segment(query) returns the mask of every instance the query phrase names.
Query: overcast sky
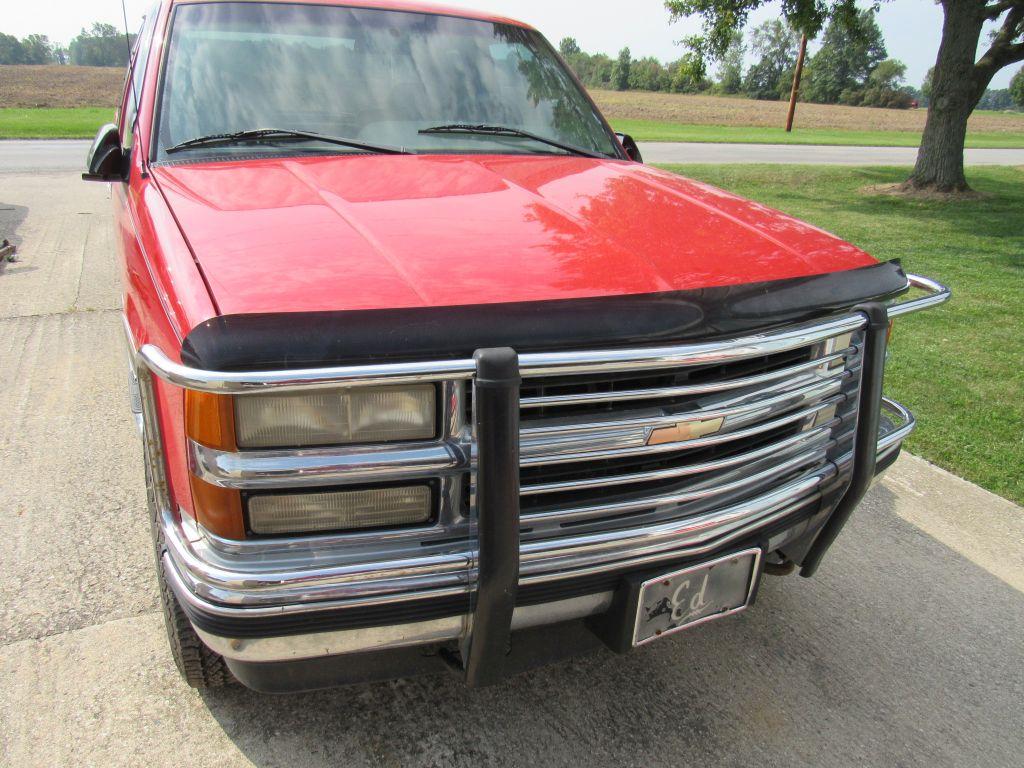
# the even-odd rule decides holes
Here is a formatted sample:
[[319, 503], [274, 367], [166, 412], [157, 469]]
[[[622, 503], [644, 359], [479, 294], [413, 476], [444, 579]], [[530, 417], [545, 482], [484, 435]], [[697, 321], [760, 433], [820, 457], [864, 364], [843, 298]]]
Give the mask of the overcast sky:
[[[556, 44], [564, 36], [574, 36], [585, 51], [615, 54], [622, 46], [629, 46], [635, 57], [653, 55], [666, 62], [681, 55], [675, 41], [698, 30], [696, 21], [686, 20], [669, 26], [663, 0], [598, 0], [447, 0], [452, 4], [492, 11], [532, 23]], [[31, 33], [47, 34], [52, 40], [66, 43], [82, 28], [98, 20], [121, 25], [121, 0], [3, 0], [5, 7], [0, 17], [0, 31], [22, 37]], [[940, 36], [942, 19], [941, 9], [931, 0], [895, 0], [883, 3], [878, 17], [890, 55], [908, 65], [907, 82], [916, 86], [920, 85], [927, 71], [934, 63]], [[130, 27], [134, 32], [152, 0], [126, 0]], [[991, 86], [1004, 89], [1020, 64], [1000, 71]], [[777, 13], [777, 6], [769, 6], [751, 19], [757, 23]]]

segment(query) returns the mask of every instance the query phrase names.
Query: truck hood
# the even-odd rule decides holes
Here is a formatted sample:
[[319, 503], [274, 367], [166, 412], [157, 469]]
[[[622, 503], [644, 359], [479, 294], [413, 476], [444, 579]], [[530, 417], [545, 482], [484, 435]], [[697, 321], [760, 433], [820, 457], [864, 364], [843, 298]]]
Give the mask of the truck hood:
[[201, 268], [221, 314], [319, 311], [465, 305], [651, 293], [742, 284], [822, 274], [875, 264], [871, 256], [823, 231], [710, 186], [630, 162], [559, 156], [359, 156], [252, 160], [155, 166], [152, 171]]

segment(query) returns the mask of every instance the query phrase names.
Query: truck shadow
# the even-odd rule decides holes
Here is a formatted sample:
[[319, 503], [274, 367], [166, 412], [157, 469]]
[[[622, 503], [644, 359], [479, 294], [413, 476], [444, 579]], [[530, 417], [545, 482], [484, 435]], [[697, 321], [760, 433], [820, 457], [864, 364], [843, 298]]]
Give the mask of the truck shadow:
[[1013, 765], [1024, 745], [1020, 703], [1024, 687], [1021, 639], [1024, 635], [1024, 594], [896, 515], [894, 493], [883, 485], [874, 489], [814, 580], [769, 578], [763, 585], [758, 603], [745, 614], [707, 625], [622, 657], [605, 651], [518, 677], [494, 688], [468, 691], [455, 677], [424, 678], [273, 698], [237, 688], [203, 694], [206, 706], [244, 755], [258, 766], [399, 765], [755, 765], [768, 758], [781, 765], [959, 765], [968, 754], [989, 765]]

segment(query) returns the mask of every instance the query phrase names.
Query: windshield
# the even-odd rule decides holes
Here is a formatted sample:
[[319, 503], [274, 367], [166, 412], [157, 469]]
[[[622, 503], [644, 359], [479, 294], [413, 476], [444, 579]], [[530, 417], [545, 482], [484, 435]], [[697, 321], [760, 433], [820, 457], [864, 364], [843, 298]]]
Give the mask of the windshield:
[[509, 132], [421, 131], [454, 124], [500, 126], [601, 155], [618, 157], [612, 134], [541, 35], [518, 26], [421, 13], [329, 6], [247, 2], [182, 4], [175, 10], [159, 104], [157, 160], [263, 153], [354, 152], [367, 151], [300, 137], [269, 137], [190, 146], [179, 154], [166, 154], [169, 148], [201, 137], [267, 128], [308, 132], [422, 152], [567, 153], [563, 148]]

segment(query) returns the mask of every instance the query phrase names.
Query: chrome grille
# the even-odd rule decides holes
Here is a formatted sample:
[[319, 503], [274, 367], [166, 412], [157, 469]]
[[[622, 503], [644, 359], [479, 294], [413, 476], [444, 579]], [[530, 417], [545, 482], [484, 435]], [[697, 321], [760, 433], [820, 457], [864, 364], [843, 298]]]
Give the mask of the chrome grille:
[[[631, 525], [681, 518], [736, 504], [815, 471], [848, 448], [854, 425], [860, 370], [862, 333], [857, 331], [764, 355], [707, 364], [673, 366], [650, 370], [531, 375], [526, 368], [521, 389], [521, 516], [524, 538], [544, 538], [617, 525], [620, 520]], [[651, 442], [652, 433], [677, 426], [710, 425], [708, 433], [679, 441]]]

